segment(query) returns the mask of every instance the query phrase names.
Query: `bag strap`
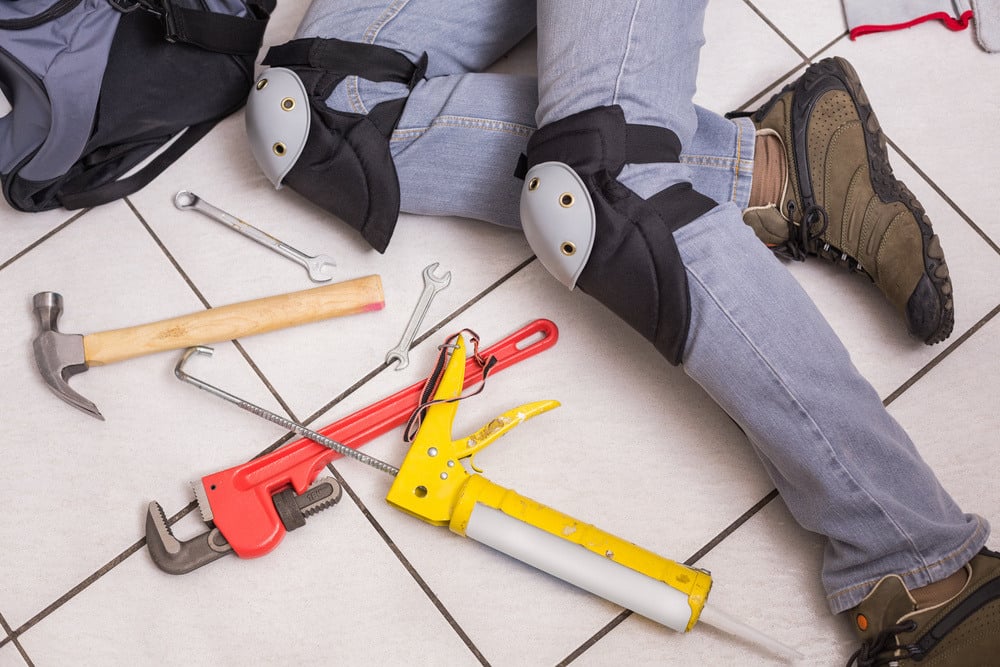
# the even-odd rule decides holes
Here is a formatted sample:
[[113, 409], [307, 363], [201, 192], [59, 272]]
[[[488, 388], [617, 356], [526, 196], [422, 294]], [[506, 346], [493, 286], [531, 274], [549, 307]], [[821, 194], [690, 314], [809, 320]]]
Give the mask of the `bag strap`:
[[249, 0], [246, 4], [248, 12], [246, 17], [193, 9], [179, 5], [173, 0], [108, 0], [114, 7], [124, 12], [142, 9], [159, 17], [164, 25], [164, 36], [167, 41], [189, 44], [209, 51], [227, 54], [257, 56], [270, 15], [276, 4], [276, 0]]
[[67, 14], [80, 4], [81, 0], [57, 0], [55, 3], [42, 12], [33, 16], [16, 19], [10, 19], [0, 20], [0, 29], [5, 30], [25, 30], [33, 28]]
[[93, 207], [123, 198], [134, 193], [147, 185], [209, 132], [217, 123], [219, 119], [213, 119], [202, 123], [190, 126], [182, 134], [138, 171], [132, 175], [92, 188], [87, 185], [81, 190], [74, 192], [71, 182], [59, 191], [58, 200], [63, 207], [69, 210]]

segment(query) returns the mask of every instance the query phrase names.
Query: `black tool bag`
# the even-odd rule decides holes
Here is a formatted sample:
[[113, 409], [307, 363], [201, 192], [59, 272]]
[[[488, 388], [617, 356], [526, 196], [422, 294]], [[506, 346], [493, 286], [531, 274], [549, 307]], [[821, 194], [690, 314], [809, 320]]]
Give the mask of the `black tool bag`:
[[12, 107], [0, 119], [0, 178], [5, 199], [17, 210], [38, 211], [61, 207], [73, 209], [98, 205], [131, 194], [147, 184], [207, 133], [218, 121], [242, 107], [252, 86], [254, 62], [275, 0], [0, 0], [0, 89]]

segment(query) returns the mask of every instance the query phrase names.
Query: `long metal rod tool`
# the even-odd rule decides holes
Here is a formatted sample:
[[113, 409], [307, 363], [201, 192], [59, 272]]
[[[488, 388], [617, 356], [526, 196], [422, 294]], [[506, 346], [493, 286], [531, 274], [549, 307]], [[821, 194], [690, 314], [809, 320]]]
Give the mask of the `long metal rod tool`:
[[182, 368], [193, 354], [213, 355], [213, 349], [205, 346], [197, 346], [187, 349], [175, 367], [175, 375], [179, 379], [227, 401], [255, 415], [270, 421], [339, 453], [344, 456], [348, 456], [388, 474], [395, 476], [399, 473], [399, 469], [383, 461], [336, 441], [302, 425], [252, 403], [188, 374]]

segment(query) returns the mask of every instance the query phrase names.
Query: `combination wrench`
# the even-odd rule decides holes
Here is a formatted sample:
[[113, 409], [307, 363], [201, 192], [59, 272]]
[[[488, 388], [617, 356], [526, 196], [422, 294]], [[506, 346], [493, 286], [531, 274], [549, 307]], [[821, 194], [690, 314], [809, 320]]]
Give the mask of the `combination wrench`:
[[385, 360], [387, 364], [398, 362], [395, 370], [400, 370], [408, 366], [408, 353], [418, 328], [420, 326], [434, 296], [450, 284], [451, 272], [447, 272], [441, 277], [434, 276], [434, 272], [440, 264], [436, 262], [424, 268], [422, 275], [424, 286], [417, 304], [412, 314], [401, 339], [397, 345], [387, 353]]
[[310, 256], [288, 245], [271, 235], [210, 204], [192, 192], [183, 190], [174, 195], [174, 206], [182, 211], [195, 210], [233, 229], [284, 256], [302, 265], [307, 269], [310, 279], [316, 282], [329, 282], [333, 277], [331, 270], [335, 265], [334, 259], [328, 255]]

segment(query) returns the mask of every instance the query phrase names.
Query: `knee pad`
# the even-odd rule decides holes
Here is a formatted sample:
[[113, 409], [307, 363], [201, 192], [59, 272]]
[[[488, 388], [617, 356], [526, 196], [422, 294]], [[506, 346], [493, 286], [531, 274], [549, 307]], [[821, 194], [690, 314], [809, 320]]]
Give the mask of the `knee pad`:
[[394, 230], [400, 207], [399, 184], [388, 141], [403, 111], [407, 96], [381, 103], [364, 115], [330, 109], [325, 103], [336, 86], [348, 76], [355, 75], [376, 82], [391, 81], [405, 84], [411, 91], [426, 71], [426, 53], [416, 64], [389, 48], [334, 39], [298, 39], [270, 49], [262, 64], [269, 67], [257, 78], [246, 107], [246, 129], [253, 155], [269, 180], [278, 188], [286, 185], [355, 228], [374, 249], [384, 253]]
[[580, 112], [539, 129], [529, 140], [520, 208], [524, 233], [531, 247], [545, 268], [570, 289], [577, 287], [603, 304], [650, 341], [672, 365], [681, 363], [690, 319], [690, 304], [685, 271], [672, 232], [715, 207], [717, 203], [683, 183], [674, 185], [645, 200], [616, 180], [625, 164], [678, 162], [681, 148], [677, 135], [663, 127], [627, 124], [622, 109], [616, 105]]

